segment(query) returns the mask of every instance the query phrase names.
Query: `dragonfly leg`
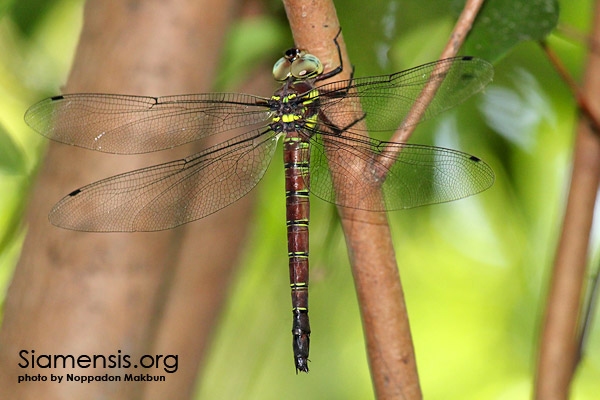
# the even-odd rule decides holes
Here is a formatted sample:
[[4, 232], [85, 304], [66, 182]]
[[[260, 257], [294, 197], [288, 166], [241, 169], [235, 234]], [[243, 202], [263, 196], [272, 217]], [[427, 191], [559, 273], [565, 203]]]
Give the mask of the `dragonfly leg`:
[[[366, 113], [363, 113], [361, 117], [355, 119], [344, 127], [337, 127], [324, 113], [320, 111], [319, 114], [319, 119], [322, 123], [320, 127], [321, 127], [322, 131], [325, 127], [331, 128], [331, 134], [335, 136], [339, 136], [343, 134], [343, 133], [351, 128], [358, 123], [366, 119]], [[324, 133], [324, 130], [319, 133]]]
[[324, 80], [332, 77], [337, 75], [343, 71], [343, 62], [342, 58], [341, 49], [337, 40], [342, 31], [341, 26], [340, 28], [333, 40], [336, 46], [338, 54], [339, 64], [336, 68], [326, 73], [324, 73], [318, 76], [315, 80], [316, 81]]

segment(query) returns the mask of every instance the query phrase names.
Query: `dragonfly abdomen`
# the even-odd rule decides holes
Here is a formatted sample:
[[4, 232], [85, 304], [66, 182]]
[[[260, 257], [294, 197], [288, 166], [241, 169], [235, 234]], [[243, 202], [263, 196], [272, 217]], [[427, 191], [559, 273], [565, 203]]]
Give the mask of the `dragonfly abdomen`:
[[308, 229], [309, 219], [309, 160], [310, 152], [308, 140], [296, 132], [289, 132], [285, 138], [283, 147], [285, 174], [286, 206], [289, 267], [292, 303], [293, 321], [292, 329], [294, 357], [297, 371], [308, 372], [308, 363], [310, 332], [308, 313], [308, 290], [309, 268], [308, 262], [309, 248], [309, 233]]

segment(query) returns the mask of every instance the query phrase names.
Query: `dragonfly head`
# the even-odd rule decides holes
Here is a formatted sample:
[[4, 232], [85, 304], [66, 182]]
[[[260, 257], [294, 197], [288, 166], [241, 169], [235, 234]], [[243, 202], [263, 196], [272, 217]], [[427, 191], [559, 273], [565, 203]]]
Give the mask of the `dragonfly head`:
[[276, 80], [282, 82], [291, 79], [295, 81], [300, 81], [315, 78], [323, 72], [323, 66], [319, 59], [315, 56], [297, 48], [293, 48], [286, 51], [283, 57], [276, 62], [273, 68], [273, 75]]

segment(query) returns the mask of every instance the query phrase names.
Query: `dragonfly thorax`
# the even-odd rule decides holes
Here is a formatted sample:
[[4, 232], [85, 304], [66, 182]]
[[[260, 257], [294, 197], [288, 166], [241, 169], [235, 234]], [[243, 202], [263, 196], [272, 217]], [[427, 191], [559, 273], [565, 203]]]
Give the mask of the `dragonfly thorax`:
[[285, 52], [283, 57], [276, 62], [273, 68], [273, 77], [284, 85], [270, 98], [270, 105], [272, 118], [271, 129], [276, 132], [290, 132], [307, 128], [315, 128], [319, 106], [319, 92], [313, 87], [323, 72], [323, 66], [320, 60], [315, 56], [297, 48], [291, 48]]
[[270, 104], [272, 115], [271, 129], [276, 132], [289, 132], [295, 130], [302, 130], [302, 128], [313, 128], [316, 123], [319, 106], [319, 92], [313, 87], [312, 80], [305, 80], [307, 81], [286, 82], [271, 98]]

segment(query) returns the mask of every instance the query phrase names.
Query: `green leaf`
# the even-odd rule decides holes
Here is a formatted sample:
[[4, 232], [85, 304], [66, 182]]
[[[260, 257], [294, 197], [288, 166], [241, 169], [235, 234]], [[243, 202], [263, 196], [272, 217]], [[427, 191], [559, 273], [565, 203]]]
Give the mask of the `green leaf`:
[[462, 53], [477, 56], [493, 62], [502, 57], [515, 46], [522, 42], [532, 40], [540, 40], [544, 38], [553, 30], [557, 23], [559, 14], [559, 7], [556, 0], [488, 0], [484, 4], [464, 45]]

